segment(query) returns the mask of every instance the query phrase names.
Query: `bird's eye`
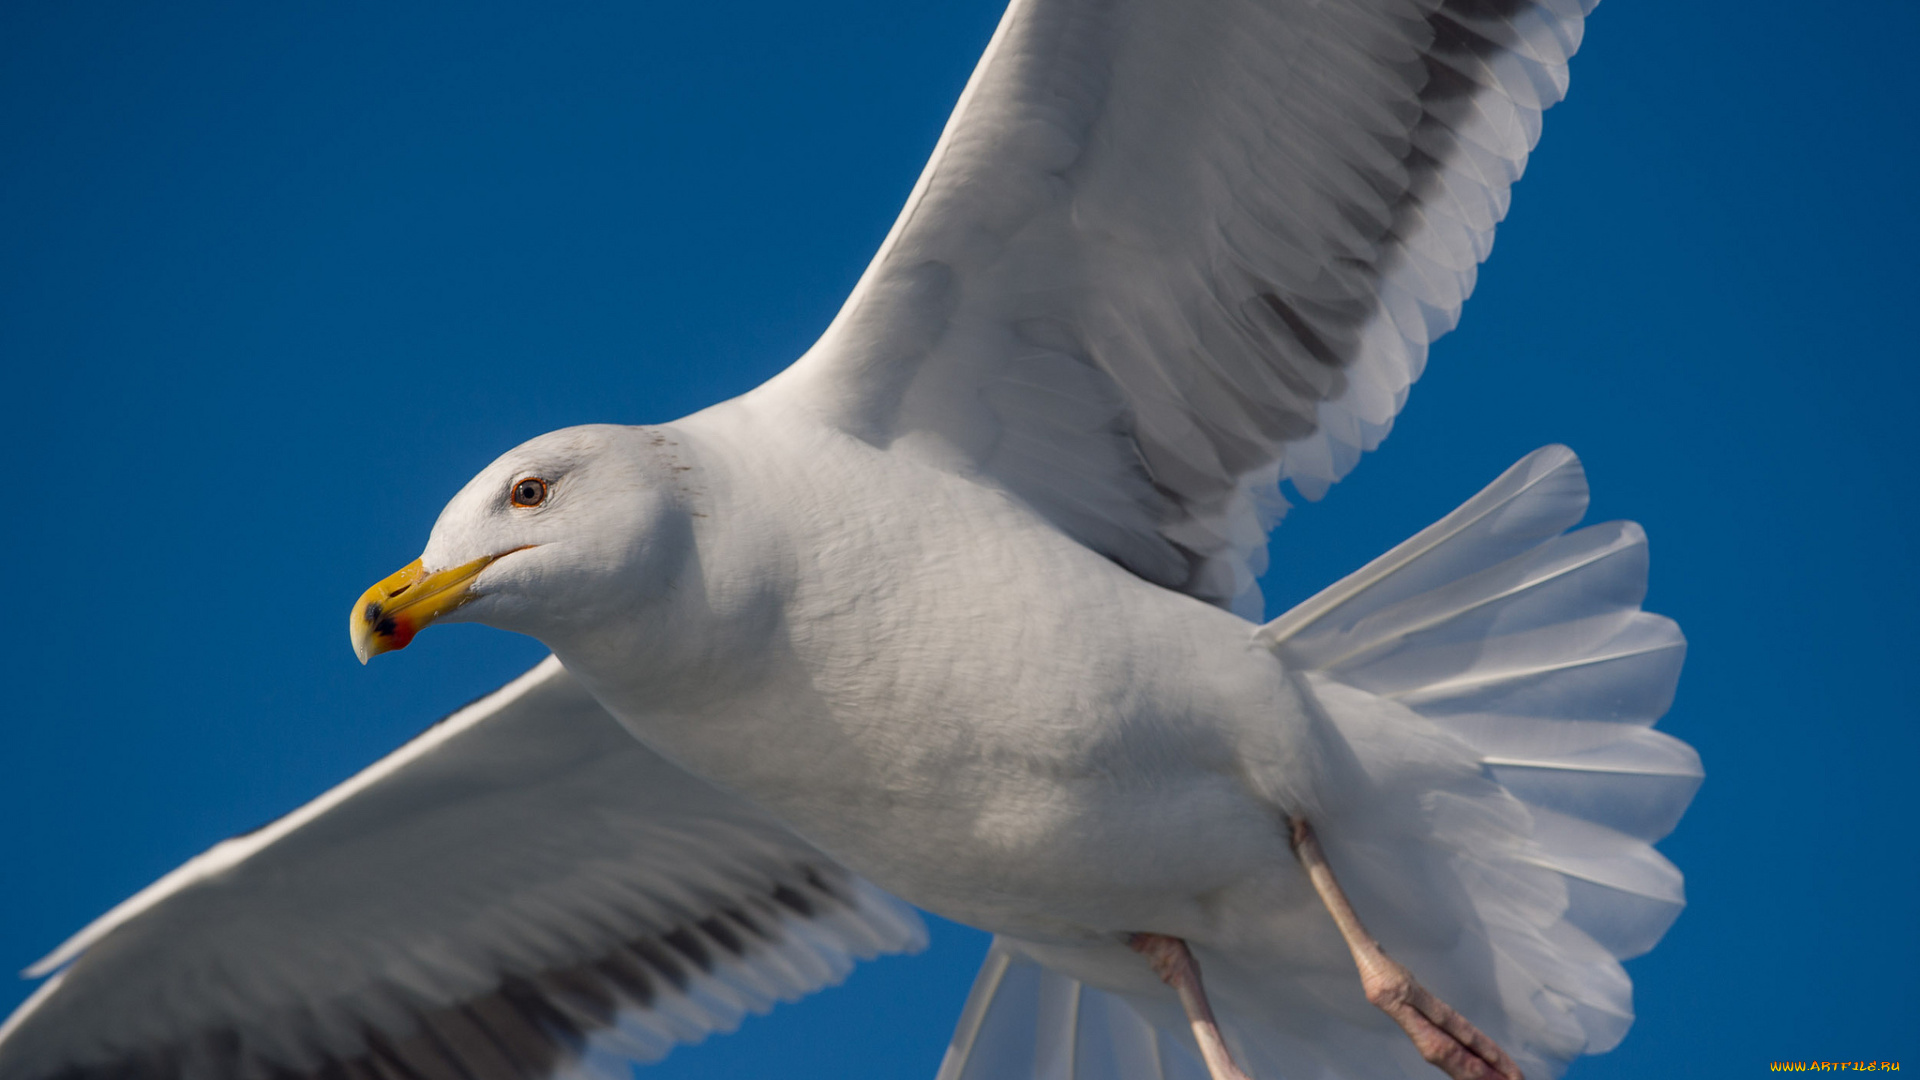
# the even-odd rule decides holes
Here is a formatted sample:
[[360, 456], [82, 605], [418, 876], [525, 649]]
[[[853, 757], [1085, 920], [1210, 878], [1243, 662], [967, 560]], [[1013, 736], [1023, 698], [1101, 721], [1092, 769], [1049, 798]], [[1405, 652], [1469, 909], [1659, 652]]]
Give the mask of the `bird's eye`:
[[533, 507], [541, 505], [547, 496], [548, 490], [547, 482], [537, 477], [527, 477], [519, 480], [513, 485], [510, 494], [510, 504], [519, 507]]

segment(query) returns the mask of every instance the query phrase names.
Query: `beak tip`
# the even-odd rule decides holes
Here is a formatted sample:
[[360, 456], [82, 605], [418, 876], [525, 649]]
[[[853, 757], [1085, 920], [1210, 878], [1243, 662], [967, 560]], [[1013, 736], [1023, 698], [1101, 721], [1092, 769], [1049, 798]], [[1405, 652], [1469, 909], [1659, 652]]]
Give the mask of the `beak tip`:
[[374, 655], [404, 649], [418, 631], [472, 599], [470, 580], [499, 556], [490, 555], [441, 571], [427, 572], [419, 558], [365, 591], [356, 602], [350, 615], [349, 635], [356, 656], [364, 667]]
[[360, 605], [356, 605], [350, 618], [349, 635], [351, 647], [358, 661], [364, 666], [373, 655], [372, 642], [369, 635], [363, 629]]
[[383, 627], [378, 603], [380, 586], [375, 586], [360, 597], [353, 606], [349, 616], [349, 640], [355, 656], [364, 667], [374, 655], [390, 650], [392, 646], [380, 633], [384, 629], [391, 633], [392, 623], [391, 619]]

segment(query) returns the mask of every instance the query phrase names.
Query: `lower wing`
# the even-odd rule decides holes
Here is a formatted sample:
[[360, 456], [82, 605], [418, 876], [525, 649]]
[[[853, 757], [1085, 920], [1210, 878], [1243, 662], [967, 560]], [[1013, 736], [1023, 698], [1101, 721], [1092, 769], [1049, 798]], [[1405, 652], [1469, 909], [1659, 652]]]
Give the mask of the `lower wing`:
[[525, 1080], [662, 1056], [674, 1045], [734, 1027], [742, 1017], [842, 980], [856, 959], [922, 948], [926, 931], [911, 909], [853, 875], [760, 812], [677, 769], [629, 736], [552, 657], [510, 684], [449, 717], [373, 766], [278, 822], [214, 846], [97, 920], [27, 973], [50, 978], [0, 1029], [0, 1074], [15, 1080], [108, 1077], [177, 1078], [330, 1077]]

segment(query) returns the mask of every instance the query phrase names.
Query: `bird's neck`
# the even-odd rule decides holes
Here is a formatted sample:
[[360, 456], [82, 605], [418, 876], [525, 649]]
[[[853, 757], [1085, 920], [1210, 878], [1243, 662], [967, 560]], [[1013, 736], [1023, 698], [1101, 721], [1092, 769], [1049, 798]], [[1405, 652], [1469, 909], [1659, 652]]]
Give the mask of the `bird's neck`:
[[713, 773], [737, 740], [766, 732], [755, 718], [789, 704], [806, 682], [788, 647], [787, 606], [797, 568], [791, 555], [793, 542], [780, 522], [784, 507], [768, 491], [791, 492], [791, 485], [767, 482], [768, 461], [785, 457], [770, 446], [764, 421], [729, 403], [655, 430], [691, 527], [693, 539], [666, 589], [640, 607], [588, 625], [555, 625], [539, 636], [561, 660], [627, 728], [661, 754], [726, 787], [728, 778]]

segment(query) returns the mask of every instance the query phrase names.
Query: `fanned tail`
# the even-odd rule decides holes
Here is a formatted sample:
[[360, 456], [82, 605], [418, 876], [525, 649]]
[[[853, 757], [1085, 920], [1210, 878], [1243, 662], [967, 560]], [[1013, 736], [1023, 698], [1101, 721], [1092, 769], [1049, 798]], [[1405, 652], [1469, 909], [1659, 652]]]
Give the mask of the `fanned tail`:
[[[1361, 785], [1337, 816], [1345, 856], [1382, 911], [1372, 928], [1413, 967], [1515, 1052], [1531, 1076], [1557, 1075], [1574, 1055], [1606, 1051], [1618, 1043], [1632, 1021], [1631, 983], [1617, 961], [1644, 953], [1664, 934], [1684, 904], [1681, 873], [1650, 846], [1673, 828], [1702, 780], [1701, 764], [1689, 745], [1650, 728], [1670, 705], [1686, 647], [1674, 622], [1640, 610], [1648, 569], [1646, 535], [1632, 522], [1605, 523], [1569, 532], [1588, 506], [1584, 472], [1572, 451], [1555, 445], [1532, 453], [1454, 512], [1262, 629], [1352, 751], [1361, 775], [1393, 778], [1397, 799]], [[1474, 772], [1410, 783], [1410, 761], [1437, 762], [1450, 755]], [[1457, 939], [1437, 943], [1419, 920], [1439, 914], [1470, 928]]]
[[1588, 499], [1584, 473], [1572, 450], [1554, 445], [1532, 453], [1460, 509], [1266, 627], [1262, 632], [1292, 663], [1409, 708], [1474, 749], [1491, 777], [1528, 807], [1544, 858], [1567, 879], [1572, 905], [1566, 918], [1622, 959], [1643, 954], [1657, 942], [1683, 906], [1679, 873], [1649, 846], [1673, 829], [1704, 776], [1693, 748], [1650, 727], [1670, 706], [1685, 652], [1685, 640], [1673, 620], [1641, 611], [1648, 566], [1646, 535], [1634, 522], [1608, 522], [1562, 535], [1583, 516]]

